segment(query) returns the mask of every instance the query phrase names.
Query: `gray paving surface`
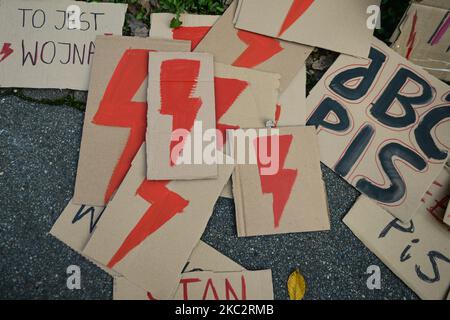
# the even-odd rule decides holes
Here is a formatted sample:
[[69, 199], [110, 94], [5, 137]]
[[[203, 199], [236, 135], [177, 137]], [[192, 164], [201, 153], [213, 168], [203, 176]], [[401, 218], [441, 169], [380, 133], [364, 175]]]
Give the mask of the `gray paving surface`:
[[[47, 234], [56, 219], [71, 197], [75, 176], [80, 141], [83, 113], [71, 107], [53, 106], [27, 101], [11, 95], [3, 96], [0, 89], [0, 299], [110, 299], [112, 295], [112, 281], [109, 276]], [[327, 232], [242, 239], [236, 238], [233, 201], [225, 199], [219, 199], [203, 240], [247, 268], [253, 270], [270, 268], [273, 272], [276, 299], [287, 299], [287, 293], [285, 288], [288, 274], [299, 267], [306, 278], [308, 289], [305, 299], [415, 299], [415, 295], [354, 237], [341, 220], [357, 198], [359, 194], [328, 169], [324, 167], [324, 175], [327, 186], [332, 222], [332, 232]], [[366, 286], [366, 268], [371, 265], [379, 265], [382, 271], [382, 290], [370, 291]], [[70, 265], [80, 265], [82, 276], [82, 289], [71, 291], [66, 288], [66, 268]], [[42, 95], [53, 97], [61, 93], [42, 91]], [[40, 90], [32, 94], [39, 97]]]

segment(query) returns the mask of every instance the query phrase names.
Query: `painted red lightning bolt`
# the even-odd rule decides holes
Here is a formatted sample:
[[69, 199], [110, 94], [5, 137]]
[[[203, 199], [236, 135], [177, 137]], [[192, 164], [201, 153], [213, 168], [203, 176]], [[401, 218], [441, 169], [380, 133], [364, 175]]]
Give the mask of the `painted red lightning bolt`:
[[314, 0], [293, 0], [293, 2], [285, 19], [279, 32], [278, 37], [282, 35], [307, 11], [312, 4], [313, 4]]
[[268, 165], [261, 163], [259, 153], [259, 146], [264, 145], [268, 147], [269, 153], [271, 148], [272, 138], [271, 136], [267, 137], [260, 137], [255, 140], [255, 144], [258, 156], [258, 163], [261, 185], [263, 194], [273, 194], [273, 202], [274, 224], [275, 228], [279, 227], [281, 218], [286, 204], [290, 197], [298, 172], [297, 170], [289, 169], [284, 169], [285, 162], [293, 139], [293, 135], [284, 135], [282, 136], [272, 136], [274, 137], [278, 137], [279, 145], [279, 171], [274, 175], [263, 175], [262, 170]]
[[412, 54], [416, 40], [417, 32], [416, 30], [418, 17], [417, 15], [417, 11], [416, 11], [413, 17], [412, 25], [410, 34], [408, 40], [407, 44], [407, 48], [406, 59], [408, 59], [409, 60]]
[[130, 134], [126, 145], [110, 179], [104, 198], [105, 205], [109, 201], [111, 197], [120, 185], [129, 169], [132, 161], [145, 139], [147, 104], [146, 102], [133, 102], [133, 98], [147, 77], [148, 73], [148, 50], [127, 50], [122, 57], [110, 81], [100, 104], [99, 108], [92, 121], [95, 125], [130, 128]]
[[248, 86], [248, 82], [235, 79], [215, 77], [215, 91], [216, 113], [216, 127], [221, 133], [223, 138], [222, 142], [218, 140], [218, 149], [221, 150], [226, 142], [226, 130], [234, 130], [239, 129], [239, 126], [220, 123], [220, 119], [225, 115], [237, 99]]
[[179, 27], [172, 30], [173, 38], [175, 40], [186, 40], [191, 41], [191, 50], [193, 51], [210, 30], [212, 28], [209, 26], [199, 26], [195, 27]]
[[237, 34], [241, 41], [248, 45], [246, 49], [236, 60], [232, 65], [238, 67], [253, 68], [259, 65], [268, 60], [280, 52], [284, 50], [281, 46], [279, 41], [275, 39], [265, 36], [249, 32], [248, 31], [238, 30]]
[[[199, 97], [192, 97], [197, 85], [200, 68], [200, 61], [196, 60], [181, 59], [165, 60], [161, 65], [161, 74], [160, 78], [161, 88], [161, 108], [160, 113], [163, 115], [168, 115], [172, 116], [172, 132], [181, 129], [191, 131], [198, 113], [202, 105], [202, 99]], [[177, 141], [172, 141], [170, 147], [170, 153], [172, 156], [172, 150], [180, 143]], [[171, 165], [173, 166], [177, 159], [171, 156]]]
[[152, 205], [146, 212], [134, 228], [129, 234], [119, 249], [108, 263], [108, 267], [112, 268], [124, 258], [128, 253], [139, 245], [148, 237], [158, 230], [169, 221], [178, 213], [180, 213], [188, 206], [189, 202], [176, 193], [167, 188], [168, 181], [151, 181], [146, 180], [138, 187], [137, 194]]
[[7, 57], [11, 55], [14, 51], [11, 47], [11, 43], [4, 43], [2, 49], [0, 53], [0, 62], [4, 61]]

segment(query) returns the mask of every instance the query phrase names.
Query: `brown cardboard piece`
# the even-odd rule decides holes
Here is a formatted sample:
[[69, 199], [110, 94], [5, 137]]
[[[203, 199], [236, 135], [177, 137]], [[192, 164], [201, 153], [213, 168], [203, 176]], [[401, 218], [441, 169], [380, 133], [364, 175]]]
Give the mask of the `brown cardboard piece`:
[[446, 298], [450, 285], [450, 234], [448, 228], [436, 219], [426, 211], [425, 205], [422, 205], [418, 213], [414, 216], [413, 221], [403, 225], [384, 210], [362, 195], [343, 221], [362, 242], [373, 252], [403, 281], [422, 299], [441, 300]]
[[[277, 111], [276, 105], [280, 82], [280, 75], [244, 68], [235, 67], [219, 63], [215, 63], [216, 85], [216, 101], [217, 127], [224, 135], [227, 128], [265, 128], [267, 120], [276, 123]], [[227, 198], [233, 198], [232, 191], [231, 178], [223, 190], [221, 196]], [[230, 101], [225, 97], [229, 96], [233, 102], [230, 107], [228, 102], [225, 106], [223, 102]], [[217, 78], [224, 79], [224, 83], [217, 79]], [[302, 92], [301, 87], [297, 91]], [[291, 95], [292, 89], [287, 95]], [[245, 83], [245, 87], [241, 86]]]
[[351, 0], [341, 1], [319, 0], [310, 0], [306, 1], [290, 0], [273, 1], [269, 0], [240, 0], [238, 11], [236, 12], [235, 23], [236, 28], [260, 34], [306, 45], [318, 47], [359, 57], [368, 57], [373, 30], [368, 28], [368, 21], [370, 17], [367, 11], [369, 6], [381, 4], [379, 0]]
[[[146, 142], [147, 156], [147, 180], [187, 180], [211, 178], [217, 177], [217, 163], [207, 163], [202, 159], [208, 145], [216, 140], [216, 124], [214, 82], [214, 60], [212, 55], [203, 53], [187, 53], [149, 52], [149, 66], [147, 126]], [[204, 141], [203, 136], [208, 130], [213, 133], [208, 137], [212, 140]]]
[[245, 32], [241, 32], [234, 28], [233, 21], [237, 6], [237, 1], [234, 1], [196, 48], [195, 52], [207, 52], [213, 54], [216, 62], [232, 65], [240, 67], [245, 67], [267, 72], [281, 74], [280, 93], [285, 90], [300, 71], [313, 48], [284, 41], [278, 41], [267, 37], [263, 37]]
[[[215, 272], [199, 272], [185, 273], [180, 280], [180, 284], [173, 299], [176, 300], [267, 300], [273, 300], [272, 274], [269, 269], [264, 271]], [[153, 296], [144, 290], [138, 288], [123, 278], [114, 278], [114, 300], [154, 300]]]
[[145, 145], [143, 145], [133, 162], [132, 166], [113, 199], [108, 205], [95, 231], [83, 252], [89, 257], [105, 265], [124, 276], [133, 283], [150, 292], [156, 299], [167, 299], [172, 297], [178, 284], [179, 277], [194, 248], [199, 241], [213, 210], [214, 205], [233, 169], [233, 165], [220, 165], [218, 179], [183, 181], [149, 181], [145, 179], [146, 173]]
[[182, 21], [182, 26], [178, 28], [171, 28], [170, 24], [175, 15], [170, 13], [152, 13], [150, 17], [151, 21], [150, 37], [155, 38], [178, 40], [188, 40], [192, 42], [191, 48], [194, 49], [220, 17], [216, 15], [206, 15], [184, 14], [180, 14], [180, 21]]
[[[94, 42], [97, 35], [111, 34], [121, 35], [127, 8], [127, 4], [97, 3], [89, 3], [77, 1], [52, 1], [48, 0], [34, 1], [15, 0], [11, 1], [0, 0], [0, 87], [62, 88], [81, 90], [88, 90], [90, 69], [95, 47]], [[68, 29], [78, 25], [69, 25], [67, 11], [69, 7], [75, 5], [80, 9], [80, 30]]]
[[448, 30], [448, 25], [450, 21], [450, 17], [449, 13], [450, 5], [447, 0], [445, 9], [426, 5], [426, 2], [412, 2], [404, 17], [398, 27], [397, 31], [391, 39], [393, 43], [392, 48], [401, 55], [424, 69], [441, 80], [450, 82], [450, 53], [449, 49], [450, 37], [450, 33]]
[[439, 222], [444, 222], [444, 220], [448, 202], [450, 198], [450, 168], [446, 165], [439, 175], [433, 182], [430, 187], [421, 200], [425, 207], [428, 213], [435, 217]]
[[[273, 175], [264, 175], [260, 164], [237, 164], [233, 176], [233, 191], [236, 208], [236, 216], [238, 235], [239, 237], [330, 230], [330, 223], [325, 188], [322, 178], [318, 141], [314, 127], [286, 127], [263, 133], [257, 138], [252, 138], [249, 147], [256, 148], [255, 141], [259, 140], [259, 149], [264, 145], [263, 139], [271, 136], [279, 138], [279, 155], [279, 159], [272, 158], [271, 165], [278, 162]], [[274, 148], [274, 142], [269, 142], [269, 147]], [[264, 153], [258, 157], [263, 159]], [[236, 148], [239, 143], [235, 142]]]
[[[339, 174], [347, 181], [403, 222], [409, 221], [420, 206], [420, 200], [445, 165], [450, 143], [450, 127], [447, 98], [449, 86], [438, 80], [397, 54], [380, 41], [374, 39], [371, 55], [372, 60], [360, 59], [345, 55], [341, 55], [312, 91], [307, 99], [308, 125], [319, 125], [318, 131], [322, 162]], [[395, 95], [399, 90], [401, 96]]]
[[124, 177], [135, 154], [144, 141], [146, 129], [148, 50], [165, 51], [190, 51], [190, 45], [189, 41], [177, 41], [124, 37], [98, 37], [96, 43], [96, 52], [92, 69], [90, 89], [86, 109], [74, 197], [74, 203], [98, 206], [104, 206], [107, 201], [113, 194]]
[[[205, 243], [200, 241], [193, 251], [185, 268], [182, 277], [186, 276], [184, 274], [195, 271], [218, 271], [220, 270], [224, 272], [239, 272], [244, 270], [244, 268]], [[113, 300], [150, 300], [152, 296], [145, 290], [133, 284], [123, 277], [115, 277], [114, 281]], [[182, 289], [179, 285], [177, 292]]]

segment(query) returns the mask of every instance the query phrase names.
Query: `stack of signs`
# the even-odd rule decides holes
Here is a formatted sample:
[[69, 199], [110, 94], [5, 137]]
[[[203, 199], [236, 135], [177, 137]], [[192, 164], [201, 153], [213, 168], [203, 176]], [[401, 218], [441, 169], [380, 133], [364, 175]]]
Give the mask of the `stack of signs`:
[[393, 49], [408, 60], [420, 66], [433, 75], [442, 80], [450, 82], [450, 69], [449, 65], [450, 57], [450, 34], [449, 30], [450, 24], [450, 3], [446, 0], [433, 0], [417, 1], [412, 2], [404, 17], [398, 27], [391, 40]]
[[90, 68], [95, 50], [95, 39], [97, 35], [121, 35], [127, 8], [127, 4], [97, 3], [89, 3], [77, 1], [58, 1], [48, 0], [34, 1], [16, 0], [12, 1], [0, 0], [0, 87], [64, 88], [82, 90], [88, 90]]

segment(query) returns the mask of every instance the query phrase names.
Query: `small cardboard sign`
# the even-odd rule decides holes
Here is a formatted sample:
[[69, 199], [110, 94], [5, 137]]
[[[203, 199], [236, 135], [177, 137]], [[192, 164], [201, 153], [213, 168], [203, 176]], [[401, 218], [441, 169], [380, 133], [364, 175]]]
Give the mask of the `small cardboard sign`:
[[404, 282], [422, 299], [441, 300], [446, 298], [450, 285], [450, 230], [428, 212], [423, 204], [411, 222], [403, 224], [367, 198], [362, 196], [347, 215], [343, 221], [362, 242], [373, 252]]
[[[314, 127], [290, 127], [270, 130], [252, 138], [246, 131], [245, 135], [251, 137], [247, 148], [253, 148], [257, 159], [256, 164], [237, 164], [233, 176], [233, 191], [236, 208], [236, 216], [238, 235], [240, 237], [329, 230], [330, 224], [326, 194], [320, 166], [320, 156], [317, 135]], [[235, 147], [239, 146], [238, 138], [235, 138]]]
[[191, 41], [191, 48], [193, 51], [208, 32], [209, 32], [211, 28], [216, 22], [220, 16], [214, 15], [206, 15], [184, 14], [180, 14], [180, 21], [182, 21], [182, 26], [175, 28], [170, 27], [171, 22], [175, 15], [170, 13], [152, 13], [150, 17], [151, 21], [150, 37], [155, 38], [178, 40], [186, 40]]
[[0, 0], [0, 87], [60, 88], [64, 88], [80, 90], [88, 90], [90, 69], [96, 47], [94, 42], [97, 35], [121, 35], [127, 8], [127, 4], [97, 3], [89, 3], [78, 1], [58, 1], [48, 0], [34, 1], [16, 0], [12, 1]]
[[109, 201], [127, 173], [132, 160], [141, 146], [145, 139], [147, 120], [148, 55], [149, 51], [165, 51], [188, 52], [190, 48], [190, 42], [142, 38], [120, 37], [97, 37], [96, 46], [96, 53], [92, 69], [90, 87], [86, 109], [73, 203], [103, 206]]
[[146, 181], [146, 172], [145, 145], [143, 145], [133, 162], [129, 172], [112, 200], [108, 205], [95, 231], [83, 252], [89, 257], [105, 265], [151, 293], [156, 299], [167, 299], [172, 297], [178, 284], [179, 277], [194, 248], [199, 241], [202, 234], [213, 211], [214, 205], [227, 180], [231, 175], [234, 165], [220, 165], [217, 179], [174, 181]]
[[450, 52], [449, 48], [450, 38], [450, 34], [449, 30], [450, 24], [450, 6], [447, 0], [447, 4], [446, 9], [425, 5], [421, 2], [420, 3], [412, 2], [392, 39], [393, 44], [392, 48], [401, 55], [424, 69], [441, 80], [450, 82], [450, 68], [449, 64], [450, 58]]
[[[216, 119], [214, 85], [214, 60], [212, 55], [203, 53], [187, 53], [149, 52], [149, 72], [147, 126], [146, 143], [147, 149], [147, 180], [186, 180], [212, 178], [217, 177], [217, 163], [207, 163], [202, 157], [208, 146], [216, 140]], [[204, 135], [208, 134], [208, 139], [204, 139]]]
[[444, 222], [446, 212], [448, 203], [450, 198], [450, 168], [446, 165], [437, 178], [435, 179], [430, 187], [423, 197], [422, 202], [425, 206], [428, 213], [435, 217], [439, 222]]
[[397, 54], [380, 41], [374, 39], [369, 59], [360, 59], [345, 55], [341, 55], [312, 91], [307, 100], [308, 117], [307, 124], [317, 126], [322, 160], [327, 166], [343, 177], [348, 182], [403, 222], [409, 221], [420, 206], [420, 200], [445, 165], [450, 144], [450, 95], [449, 86], [435, 78]]
[[[220, 300], [227, 301], [234, 300], [238, 301], [253, 300], [273, 300], [273, 291], [271, 270], [266, 270], [262, 271], [217, 272], [197, 272], [185, 273], [180, 280], [179, 286], [173, 299], [176, 300]], [[155, 300], [151, 293], [136, 287], [125, 279], [121, 278], [115, 278], [114, 283], [114, 300]]]
[[285, 90], [300, 71], [313, 48], [267, 37], [248, 32], [235, 29], [233, 24], [233, 20], [237, 7], [237, 1], [234, 1], [223, 15], [214, 25], [195, 49], [196, 52], [207, 52], [213, 54], [216, 62], [218, 62], [238, 67], [249, 68], [267, 72], [281, 74], [280, 93]]
[[[235, 26], [239, 29], [306, 45], [318, 47], [359, 57], [368, 57], [372, 36], [376, 23], [371, 29], [369, 22], [376, 21], [379, 10], [380, 0], [351, 0], [341, 1], [319, 0], [283, 0], [274, 2], [270, 0], [241, 0], [235, 18]], [[371, 14], [368, 13], [370, 8], [375, 11]]]

